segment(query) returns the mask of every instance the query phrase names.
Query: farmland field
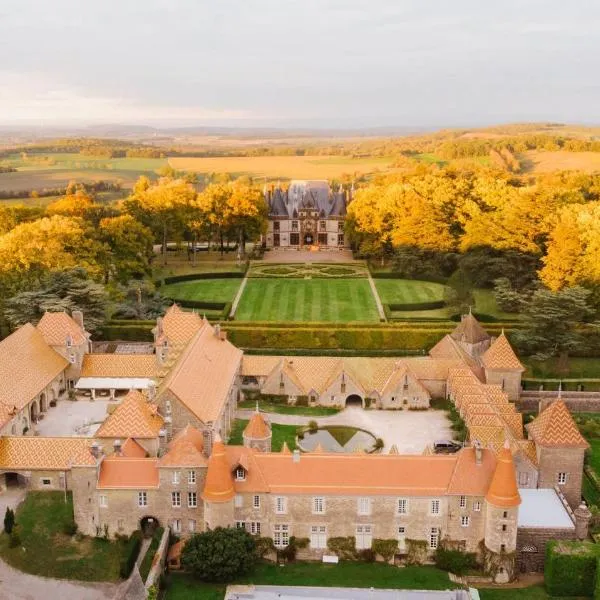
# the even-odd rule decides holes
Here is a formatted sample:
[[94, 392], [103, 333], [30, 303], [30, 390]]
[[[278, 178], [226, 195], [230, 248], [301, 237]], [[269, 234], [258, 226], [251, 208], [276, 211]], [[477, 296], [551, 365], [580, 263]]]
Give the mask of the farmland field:
[[444, 285], [437, 283], [417, 280], [395, 279], [375, 279], [376, 288], [383, 304], [400, 304], [430, 302], [443, 300], [444, 296]]
[[249, 279], [236, 313], [236, 320], [253, 321], [319, 321], [330, 322], [379, 321], [376, 305], [367, 279]]
[[271, 178], [294, 179], [328, 179], [337, 178], [344, 174], [366, 173], [389, 170], [393, 162], [392, 158], [354, 158], [347, 156], [268, 156], [264, 157], [213, 157], [209, 158], [179, 157], [169, 158], [169, 163], [174, 169], [184, 171], [193, 171], [199, 173], [227, 173]]
[[191, 281], [184, 281], [166, 285], [160, 288], [161, 294], [176, 301], [179, 300], [190, 300], [208, 302], [232, 302], [242, 281], [241, 277], [230, 279], [206, 279]]
[[600, 152], [579, 152], [557, 151], [528, 151], [521, 156], [525, 171], [542, 172], [550, 172], [558, 170], [580, 170], [590, 173], [596, 171], [600, 171]]

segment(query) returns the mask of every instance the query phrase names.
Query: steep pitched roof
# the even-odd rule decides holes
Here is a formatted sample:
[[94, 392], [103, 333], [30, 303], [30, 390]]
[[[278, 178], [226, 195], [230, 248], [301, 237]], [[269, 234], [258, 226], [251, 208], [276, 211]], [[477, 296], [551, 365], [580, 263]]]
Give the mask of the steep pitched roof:
[[164, 380], [159, 393], [171, 392], [199, 419], [204, 423], [215, 421], [220, 415], [227, 400], [228, 393], [239, 367], [243, 352], [232, 345], [229, 341], [218, 336], [211, 324], [207, 323], [195, 335]]
[[159, 325], [152, 330], [157, 333], [156, 343], [161, 344], [166, 340], [171, 345], [184, 345], [191, 340], [194, 336], [203, 326], [203, 321], [196, 312], [183, 311], [178, 305], [174, 304], [168, 308]]
[[37, 329], [29, 323], [24, 325], [0, 342], [0, 402], [7, 406], [10, 412], [13, 406], [20, 410], [34, 398], [62, 372], [69, 366], [68, 361], [51, 348]]
[[257, 409], [253, 414], [244, 430], [243, 435], [244, 438], [258, 439], [261, 440], [271, 437], [271, 430], [265, 419]]
[[131, 378], [129, 377], [152, 378], [157, 375], [158, 369], [155, 355], [151, 354], [109, 354], [86, 354], [83, 358], [81, 373], [81, 377]]
[[81, 329], [78, 323], [73, 320], [66, 312], [45, 312], [38, 324], [37, 328], [40, 332], [48, 345], [55, 346], [64, 346], [69, 336], [73, 345], [79, 345], [87, 342], [89, 335]]
[[156, 406], [147, 402], [145, 396], [137, 391], [130, 391], [112, 414], [108, 416], [96, 433], [97, 438], [157, 438], [165, 420], [156, 412]]
[[158, 459], [154, 458], [137, 458], [115, 457], [110, 456], [103, 459], [100, 466], [97, 489], [136, 489], [141, 490], [159, 487], [159, 482]]
[[203, 453], [204, 445], [203, 437], [202, 433], [189, 424], [170, 442], [167, 453], [160, 459], [160, 467], [183, 466], [207, 466], [207, 461]]
[[526, 428], [531, 439], [541, 446], [556, 447], [589, 448], [588, 442], [583, 438], [568, 409], [563, 400], [559, 399], [552, 403], [532, 422], [527, 425]]
[[459, 342], [463, 341], [468, 343], [473, 344], [491, 339], [489, 335], [473, 315], [470, 313], [466, 315], [463, 315], [460, 322], [450, 335], [453, 339]]
[[500, 336], [497, 338], [483, 355], [481, 360], [486, 369], [502, 369], [525, 371], [525, 369], [517, 357], [503, 331]]
[[491, 504], [498, 507], [508, 508], [517, 506], [522, 502], [518, 491], [516, 477], [515, 468], [511, 451], [507, 442], [497, 455], [497, 463], [492, 480], [486, 495], [486, 500]]
[[466, 351], [463, 347], [458, 344], [450, 335], [446, 335], [429, 351], [429, 355], [434, 358], [441, 359], [453, 359], [461, 362], [465, 365], [481, 380], [483, 380], [483, 371], [478, 363]]
[[146, 457], [148, 453], [146, 451], [141, 445], [132, 438], [129, 438], [122, 444], [121, 451], [122, 456], [129, 458], [142, 458]]
[[470, 447], [458, 452], [456, 466], [448, 487], [447, 493], [451, 494], [472, 495], [482, 495], [482, 490], [487, 490], [491, 482], [496, 465], [496, 458], [493, 452], [486, 451], [482, 451], [481, 456], [481, 463], [477, 465], [475, 448]]
[[208, 466], [204, 488], [202, 495], [203, 500], [216, 503], [225, 502], [231, 500], [235, 495], [231, 466], [226, 453], [224, 445], [219, 436], [217, 435], [213, 444], [212, 451], [208, 461]]
[[0, 438], [0, 469], [7, 470], [69, 470], [73, 465], [88, 466], [95, 465], [95, 460], [90, 450], [92, 441], [88, 438], [63, 437], [6, 437]]

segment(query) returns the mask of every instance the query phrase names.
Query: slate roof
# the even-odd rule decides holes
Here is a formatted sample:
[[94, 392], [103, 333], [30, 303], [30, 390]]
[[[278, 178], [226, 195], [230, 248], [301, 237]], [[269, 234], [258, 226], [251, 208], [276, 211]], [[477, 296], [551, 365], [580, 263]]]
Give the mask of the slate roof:
[[282, 190], [279, 186], [274, 189], [270, 198], [269, 209], [269, 216], [274, 217], [297, 218], [299, 209], [308, 208], [317, 210], [321, 218], [334, 217], [342, 217], [346, 215], [346, 195], [343, 190], [331, 191], [327, 180], [292, 180], [287, 190]]
[[489, 335], [474, 316], [470, 313], [466, 315], [463, 315], [460, 322], [450, 335], [453, 339], [459, 342], [462, 341], [472, 344], [478, 343], [490, 339]]

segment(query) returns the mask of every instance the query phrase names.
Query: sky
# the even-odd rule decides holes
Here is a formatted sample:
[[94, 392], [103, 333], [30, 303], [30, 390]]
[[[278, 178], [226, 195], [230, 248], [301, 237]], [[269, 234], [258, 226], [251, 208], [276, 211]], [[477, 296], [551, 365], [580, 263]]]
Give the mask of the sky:
[[600, 123], [600, 1], [594, 0], [215, 0], [0, 0], [0, 125], [44, 125], [116, 123], [162, 125], [361, 127], [390, 126], [423, 127], [472, 126], [519, 121], [553, 121], [594, 124]]

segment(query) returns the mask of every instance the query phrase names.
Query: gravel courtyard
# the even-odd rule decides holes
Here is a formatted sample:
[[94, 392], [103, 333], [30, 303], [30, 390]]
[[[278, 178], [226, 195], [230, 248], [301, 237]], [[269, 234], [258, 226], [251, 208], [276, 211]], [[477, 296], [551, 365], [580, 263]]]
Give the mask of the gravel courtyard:
[[50, 407], [44, 418], [37, 423], [36, 427], [40, 436], [64, 436], [69, 437], [73, 436], [86, 437], [92, 436], [107, 416], [107, 406], [112, 403], [104, 398], [99, 398], [93, 401], [86, 399], [80, 399], [76, 401], [64, 400], [59, 401], [56, 407]]

